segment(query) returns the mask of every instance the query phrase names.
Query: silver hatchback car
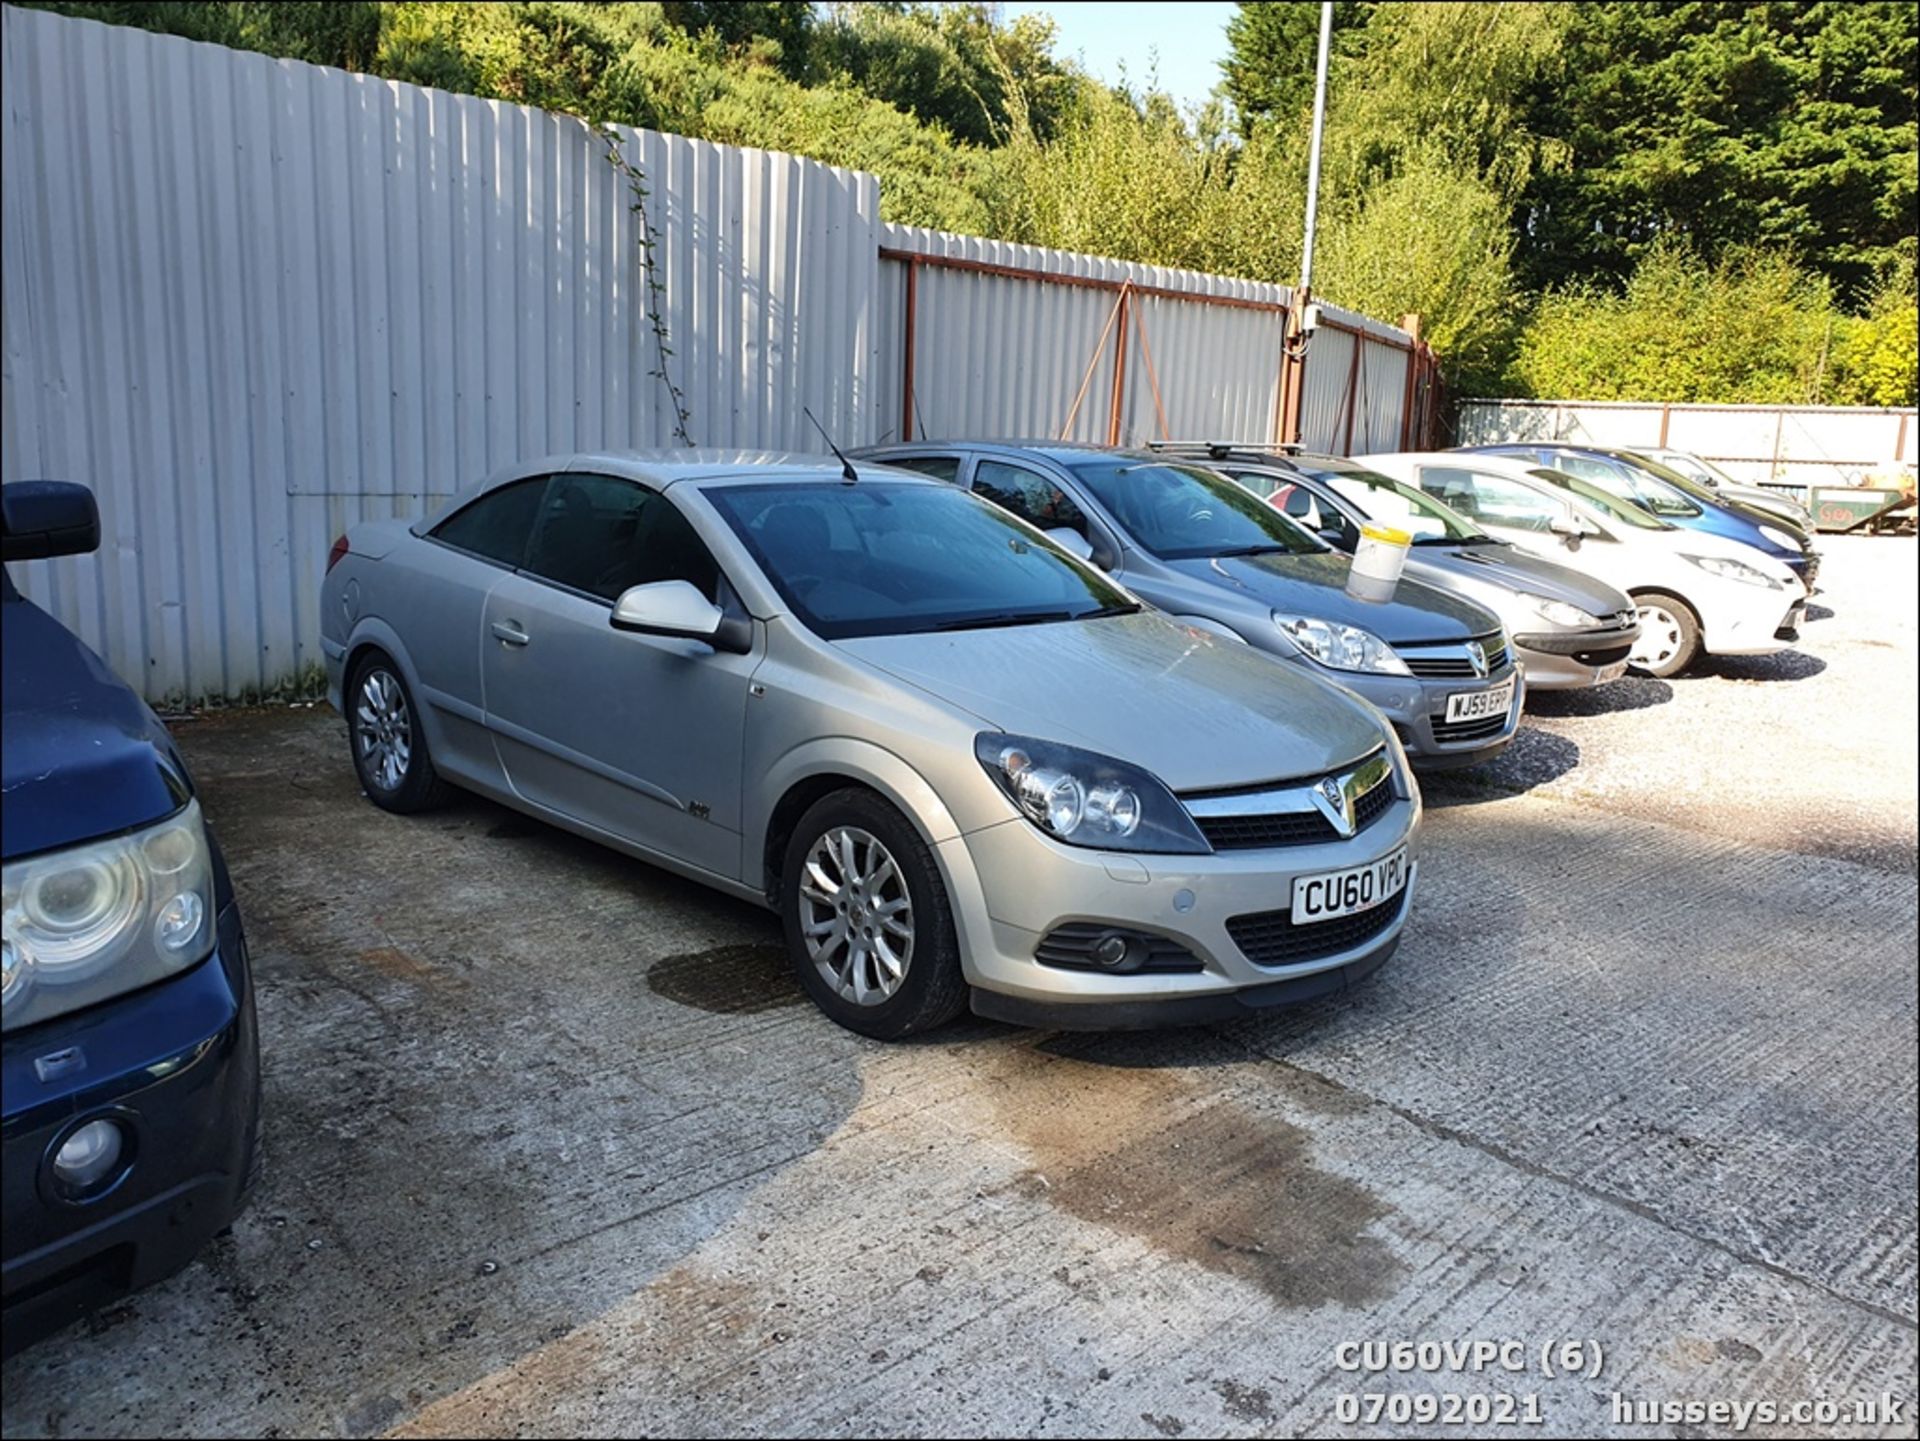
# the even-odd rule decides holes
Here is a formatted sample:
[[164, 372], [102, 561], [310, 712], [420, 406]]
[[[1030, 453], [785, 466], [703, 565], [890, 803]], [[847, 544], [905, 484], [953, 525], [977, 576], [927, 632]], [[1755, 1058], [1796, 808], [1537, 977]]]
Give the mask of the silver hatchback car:
[[1243, 646], [1161, 616], [1021, 520], [951, 485], [869, 464], [856, 477], [811, 458], [679, 453], [564, 456], [508, 470], [423, 521], [363, 523], [336, 542], [323, 585], [322, 630], [332, 699], [347, 718], [353, 763], [371, 800], [392, 811], [421, 810], [454, 783], [780, 913], [799, 981], [833, 1020], [872, 1036], [895, 1037], [937, 1025], [964, 1010], [1044, 1026], [1115, 1027], [1198, 1021], [1330, 993], [1377, 967], [1396, 946], [1413, 889], [1421, 803], [1398, 740], [1375, 712], [1337, 687]]

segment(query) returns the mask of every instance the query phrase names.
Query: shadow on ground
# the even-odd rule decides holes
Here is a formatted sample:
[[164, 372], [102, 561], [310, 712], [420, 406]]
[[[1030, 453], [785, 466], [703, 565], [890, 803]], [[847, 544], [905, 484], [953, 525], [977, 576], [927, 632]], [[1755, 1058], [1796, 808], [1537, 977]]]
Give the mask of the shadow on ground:
[[1698, 661], [1682, 679], [1696, 682], [1713, 678], [1753, 682], [1795, 682], [1807, 680], [1822, 674], [1828, 667], [1826, 660], [1799, 650], [1787, 650], [1764, 656], [1707, 656]]
[[1573, 770], [1580, 763], [1581, 749], [1575, 741], [1554, 732], [1523, 724], [1507, 748], [1490, 762], [1456, 770], [1419, 773], [1421, 792], [1429, 808], [1437, 809], [1515, 796], [1555, 781]]
[[1627, 676], [1601, 686], [1574, 690], [1528, 691], [1525, 708], [1529, 714], [1546, 717], [1599, 716], [1649, 708], [1669, 703], [1674, 697], [1673, 688], [1666, 681], [1649, 677]]

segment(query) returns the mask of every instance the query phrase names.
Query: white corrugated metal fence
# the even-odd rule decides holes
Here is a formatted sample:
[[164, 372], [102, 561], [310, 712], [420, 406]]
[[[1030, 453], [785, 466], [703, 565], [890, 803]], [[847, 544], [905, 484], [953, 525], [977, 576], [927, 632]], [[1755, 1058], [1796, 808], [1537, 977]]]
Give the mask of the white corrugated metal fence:
[[1920, 446], [1920, 429], [1915, 410], [1794, 406], [1677, 404], [1567, 401], [1471, 400], [1460, 405], [1459, 443], [1478, 444], [1515, 440], [1555, 440], [1619, 447], [1667, 446], [1703, 456], [1741, 481], [1849, 485], [1914, 466]]

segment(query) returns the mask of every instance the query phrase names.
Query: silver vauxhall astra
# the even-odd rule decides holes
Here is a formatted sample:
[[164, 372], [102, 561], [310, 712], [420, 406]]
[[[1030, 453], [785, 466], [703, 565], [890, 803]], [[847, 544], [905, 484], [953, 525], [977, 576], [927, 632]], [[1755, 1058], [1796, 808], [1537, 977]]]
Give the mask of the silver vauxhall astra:
[[1028, 1024], [1094, 1028], [1194, 1022], [1335, 992], [1380, 965], [1396, 946], [1413, 889], [1421, 803], [1397, 738], [1377, 711], [1332, 683], [1156, 612], [1016, 516], [950, 485], [878, 465], [696, 451], [563, 456], [509, 469], [422, 520], [363, 523], [336, 542], [323, 584], [322, 631], [332, 701], [347, 718], [352, 760], [369, 798], [389, 811], [418, 811], [457, 785], [779, 912], [798, 979], [829, 1017], [887, 1039], [936, 1026], [965, 1010]]

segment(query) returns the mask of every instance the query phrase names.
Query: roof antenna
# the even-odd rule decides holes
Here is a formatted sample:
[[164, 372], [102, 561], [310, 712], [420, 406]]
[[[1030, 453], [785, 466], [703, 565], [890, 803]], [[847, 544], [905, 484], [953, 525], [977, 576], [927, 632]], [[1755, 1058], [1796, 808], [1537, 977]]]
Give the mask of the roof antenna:
[[834, 442], [825, 428], [814, 416], [809, 408], [803, 405], [803, 413], [819, 432], [830, 450], [841, 463], [843, 480], [847, 483], [857, 483], [859, 478], [855, 468]]

